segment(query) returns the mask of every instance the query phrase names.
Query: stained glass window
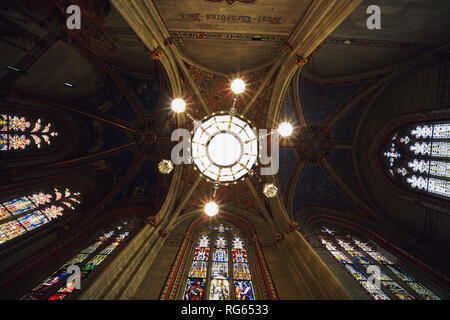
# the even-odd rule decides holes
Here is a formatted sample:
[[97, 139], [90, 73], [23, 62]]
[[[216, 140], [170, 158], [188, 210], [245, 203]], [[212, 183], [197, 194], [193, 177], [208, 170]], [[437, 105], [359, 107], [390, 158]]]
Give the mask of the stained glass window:
[[235, 290], [235, 296], [237, 300], [254, 300], [251, 274], [249, 268], [247, 254], [244, 243], [238, 236], [233, 239], [232, 253], [233, 269], [234, 282]]
[[[416, 299], [405, 290], [396, 282], [386, 274], [385, 274], [381, 269], [379, 274], [375, 273], [375, 278], [380, 281], [382, 285], [399, 299], [402, 300], [412, 300]], [[366, 267], [369, 265], [374, 265], [371, 261], [364, 257], [362, 253], [354, 248], [348, 241], [337, 239], [337, 241], [341, 247], [342, 247], [358, 262]], [[387, 263], [388, 259], [384, 257], [380, 254], [374, 254], [374, 251], [366, 251], [371, 257], [376, 259], [380, 263]], [[359, 246], [357, 240], [353, 241]], [[365, 244], [364, 247], [368, 247]]]
[[81, 268], [82, 274], [80, 275], [83, 280], [87, 275], [93, 271], [95, 267], [105, 260], [122, 242], [125, 239], [130, 235], [129, 231], [120, 232], [126, 222], [122, 222], [122, 224], [118, 226], [113, 230], [102, 235], [90, 245], [64, 264], [57, 270], [41, 282], [23, 297], [22, 300], [61, 300], [65, 298], [75, 290], [75, 281], [67, 283], [68, 276], [67, 269], [70, 265], [77, 265]]
[[450, 197], [450, 123], [434, 123], [409, 126], [398, 131], [392, 136], [386, 146], [386, 150], [382, 155], [386, 160], [386, 167], [392, 179], [408, 188], [420, 192], [425, 192], [437, 196], [446, 198]]
[[56, 271], [41, 282], [22, 298], [22, 300], [60, 300], [64, 299], [69, 295], [75, 291], [75, 281], [67, 283], [68, 275], [67, 270], [70, 265], [78, 265], [82, 272], [80, 276], [82, 281], [84, 279], [114, 251], [130, 234], [129, 230], [126, 226], [125, 222], [122, 223], [109, 232], [103, 234], [94, 242], [64, 264]]
[[204, 235], [198, 240], [198, 244], [195, 250], [193, 261], [191, 267], [189, 271], [187, 284], [185, 292], [184, 300], [201, 300], [204, 298], [205, 286], [206, 286], [207, 270], [210, 250], [209, 245], [210, 241], [208, 236]]
[[386, 267], [401, 279], [407, 283], [413, 290], [424, 298], [428, 300], [440, 300], [440, 298], [432, 292], [424, 287], [418, 283], [410, 276], [405, 272], [398, 267], [391, 261], [383, 256], [378, 251], [374, 249], [369, 245], [367, 243], [361, 242], [355, 239], [354, 242], [363, 250], [372, 257], [379, 263], [386, 266]]
[[232, 299], [243, 300], [254, 300], [254, 295], [251, 275], [247, 253], [244, 240], [232, 232], [232, 229], [221, 224], [211, 228], [212, 232], [209, 237], [204, 235], [199, 239], [197, 247], [194, 248], [193, 260], [190, 268], [188, 274], [187, 284], [184, 295], [184, 300], [200, 300], [204, 299], [215, 300], [228, 300]]
[[26, 119], [26, 118], [15, 115], [4, 114], [0, 114], [0, 151], [17, 150], [25, 149], [28, 145], [33, 145], [40, 149], [43, 144], [51, 145], [51, 138], [58, 136], [58, 133], [52, 129], [52, 125], [49, 123], [45, 125], [43, 121], [40, 118], [33, 122]]
[[80, 193], [73, 193], [67, 188], [63, 193], [55, 188], [52, 192], [46, 193], [40, 193], [32, 194], [4, 202], [0, 202], [0, 244], [40, 227], [45, 224], [63, 215], [66, 209], [74, 210], [80, 202]]
[[373, 283], [368, 281], [368, 276], [360, 269], [353, 263], [353, 261], [346, 256], [333, 245], [333, 243], [324, 239], [321, 239], [322, 244], [326, 247], [329, 252], [335, 257], [352, 276], [374, 299], [379, 300], [390, 300], [388, 296], [379, 288], [376, 287]]
[[222, 233], [226, 231], [230, 230], [230, 228], [226, 227], [222, 224], [219, 224], [221, 225], [212, 228], [213, 230], [217, 230], [220, 233]]
[[[325, 247], [344, 267], [373, 298], [381, 300], [390, 299], [388, 292], [392, 298], [402, 300], [415, 300], [417, 295], [424, 299], [431, 300], [441, 300], [438, 296], [418, 282], [396, 265], [393, 260], [397, 261], [397, 258], [388, 259], [385, 255], [374, 249], [373, 245], [347, 234], [340, 234], [337, 232], [330, 233], [326, 230], [332, 230], [322, 225], [320, 239]], [[371, 274], [373, 274], [373, 279], [379, 280], [380, 286], [377, 288], [369, 279]], [[368, 271], [371, 266], [376, 267], [379, 272]], [[350, 258], [337, 249], [339, 247], [349, 254]]]

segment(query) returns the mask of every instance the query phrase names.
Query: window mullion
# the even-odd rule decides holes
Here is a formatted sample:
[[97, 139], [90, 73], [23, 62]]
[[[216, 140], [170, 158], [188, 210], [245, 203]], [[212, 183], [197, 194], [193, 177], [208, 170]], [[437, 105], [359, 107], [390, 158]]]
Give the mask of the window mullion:
[[210, 236], [211, 242], [210, 240], [209, 251], [209, 256], [207, 266], [207, 270], [205, 282], [205, 289], [204, 300], [209, 300], [210, 294], [211, 277], [211, 273], [213, 261], [213, 251], [214, 247], [213, 244], [213, 238], [214, 237]]
[[[39, 211], [47, 220], [47, 222], [50, 222], [50, 220], [46, 214], [41, 210], [43, 209], [42, 207], [46, 208], [50, 205], [46, 205], [41, 206], [41, 208], [34, 202], [33, 202], [29, 196], [26, 196], [27, 199], [36, 207], [34, 212], [35, 212]], [[27, 213], [22, 214], [24, 215]], [[52, 203], [49, 204], [51, 205]]]
[[12, 214], [10, 210], [2, 203], [1, 204], [6, 211], [10, 214], [10, 217], [3, 220], [1, 222], [2, 225], [12, 221], [14, 220], [26, 231], [24, 232], [28, 232], [27, 228], [17, 219], [22, 216], [28, 212], [30, 211], [26, 211], [26, 212], [16, 216]]
[[229, 281], [229, 288], [230, 292], [229, 296], [230, 300], [236, 300], [234, 286], [234, 275], [233, 271], [234, 266], [232, 256], [232, 250], [231, 241], [230, 237], [227, 237], [228, 258], [228, 267], [229, 277], [228, 275]]

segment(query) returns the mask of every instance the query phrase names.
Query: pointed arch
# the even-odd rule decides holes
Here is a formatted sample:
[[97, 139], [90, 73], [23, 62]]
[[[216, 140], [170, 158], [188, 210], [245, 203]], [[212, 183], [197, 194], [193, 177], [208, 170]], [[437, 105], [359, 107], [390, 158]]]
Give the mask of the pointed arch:
[[61, 190], [55, 187], [53, 190], [47, 190], [43, 192], [30, 193], [26, 193], [17, 198], [0, 201], [0, 245], [6, 242], [40, 227], [63, 215], [69, 210], [74, 210], [81, 202], [81, 193], [72, 190], [68, 188]]
[[369, 157], [372, 170], [380, 184], [389, 192], [399, 197], [416, 203], [420, 203], [439, 211], [450, 209], [450, 149], [450, 111], [435, 111], [425, 113], [409, 114], [394, 119], [381, 128], [371, 143], [369, 150]]
[[4, 185], [0, 189], [0, 234], [1, 238], [0, 253], [6, 255], [13, 254], [40, 238], [53, 232], [59, 232], [72, 226], [82, 219], [88, 208], [101, 199], [103, 190], [103, 186], [96, 182], [95, 177], [91, 176], [80, 170], [74, 169], [68, 169], [62, 172], [49, 171], [39, 177], [31, 179], [26, 179]]
[[[305, 223], [312, 236], [312, 242], [316, 242], [334, 257], [337, 261], [367, 293], [372, 299], [381, 300], [436, 300], [447, 299], [445, 286], [449, 283], [448, 277], [433, 269], [422, 261], [411, 255], [374, 232], [360, 225], [348, 220], [324, 214], [318, 214], [309, 218]], [[381, 285], [377, 288], [368, 280], [373, 274], [373, 279], [378, 279]], [[374, 272], [374, 267], [378, 269], [378, 272]]]
[[409, 125], [399, 128], [388, 140], [385, 144], [385, 151], [383, 155], [385, 162], [385, 169], [396, 182], [415, 191], [422, 191], [435, 196], [441, 197], [446, 199], [450, 198], [450, 119], [446, 121], [436, 122], [429, 122]]
[[[257, 237], [251, 225], [243, 219], [235, 215], [223, 212], [220, 217], [212, 220], [203, 216], [193, 221], [188, 228], [182, 243], [160, 294], [160, 300], [189, 298], [189, 289], [195, 289], [195, 285], [200, 287], [203, 300], [222, 297], [220, 286], [226, 285], [228, 289], [228, 299], [250, 299], [249, 292], [252, 291], [251, 298], [256, 299], [279, 299]], [[198, 275], [204, 276], [204, 278], [196, 277]]]
[[17, 114], [10, 114], [4, 113], [0, 115], [0, 151], [22, 150], [28, 147], [35, 147], [39, 149], [43, 146], [51, 144], [53, 140], [58, 136], [58, 132], [54, 130], [54, 125], [50, 122], [44, 121], [39, 118], [33, 121], [22, 116], [18, 116]]
[[255, 300], [255, 295], [253, 291], [252, 278], [249, 260], [247, 256], [246, 244], [240, 233], [227, 225], [220, 224], [204, 229], [198, 237], [198, 241], [193, 253], [193, 260], [191, 266], [188, 271], [186, 288], [184, 294], [184, 300], [200, 300], [204, 299], [213, 300]]
[[34, 101], [25, 97], [18, 97], [20, 102], [0, 102], [0, 107], [2, 110], [0, 113], [0, 162], [5, 164], [7, 168], [13, 168], [32, 163], [36, 165], [46, 162], [56, 161], [62, 159], [83, 149], [83, 145], [86, 140], [87, 132], [84, 128], [84, 123], [71, 114], [64, 113], [58, 108], [52, 108], [50, 104], [43, 102]]
[[135, 234], [136, 219], [128, 218], [124, 218], [120, 221], [117, 221], [113, 224], [106, 227], [104, 231], [100, 232], [94, 240], [86, 247], [77, 254], [73, 256], [56, 270], [24, 295], [20, 300], [63, 300], [71, 297], [74, 293], [76, 280], [67, 281], [69, 275], [68, 270], [69, 266], [79, 266], [81, 271], [80, 278], [86, 282], [86, 278], [97, 269], [114, 252], [118, 249], [123, 247], [125, 243]]

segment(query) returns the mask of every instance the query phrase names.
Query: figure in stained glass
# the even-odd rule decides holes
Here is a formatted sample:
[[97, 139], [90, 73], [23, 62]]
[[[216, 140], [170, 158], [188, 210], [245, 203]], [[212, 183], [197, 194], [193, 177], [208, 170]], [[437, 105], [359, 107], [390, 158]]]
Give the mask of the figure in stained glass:
[[210, 300], [229, 300], [229, 282], [228, 280], [220, 279], [214, 279], [211, 281], [210, 296]]
[[193, 278], [195, 279], [189, 279], [188, 281], [186, 290], [185, 295], [185, 300], [202, 300], [203, 298], [204, 293], [205, 289], [205, 280], [196, 278], [198, 279]]
[[[192, 300], [206, 298], [213, 300], [227, 300], [233, 298], [241, 300], [253, 300], [254, 296], [253, 287], [251, 281], [251, 275], [247, 253], [243, 240], [238, 236], [227, 231], [233, 230], [222, 224], [210, 228], [213, 241], [209, 242], [208, 236], [202, 234], [198, 239], [198, 246], [194, 249], [192, 262], [187, 272], [187, 284], [184, 296], [184, 300]], [[208, 285], [208, 296], [204, 295], [205, 285]], [[196, 292], [200, 292], [198, 295], [192, 294]], [[232, 271], [232, 275], [228, 274]]]
[[254, 300], [253, 293], [253, 291], [251, 281], [244, 280], [246, 281], [235, 281], [235, 291], [236, 299], [239, 300]]
[[[347, 240], [342, 240], [343, 236], [333, 235], [326, 240], [320, 235], [321, 242], [327, 249], [374, 299], [381, 300], [386, 300], [391, 299], [384, 292], [389, 292], [400, 300], [411, 300], [415, 299], [414, 295], [406, 289], [409, 287], [401, 284], [405, 283], [418, 294], [426, 299], [435, 300], [440, 300], [438, 296], [417, 282], [410, 276], [398, 267], [393, 261], [397, 261], [394, 255], [391, 260], [375, 249], [373, 245], [361, 240], [356, 239], [350, 235], [346, 235]], [[350, 259], [337, 249], [337, 246], [333, 244], [336, 243], [350, 254], [356, 263], [361, 266], [363, 270], [369, 266], [378, 266], [379, 272], [372, 275], [383, 285], [379, 288], [375, 287], [373, 283], [369, 281], [369, 277]], [[393, 273], [401, 281], [398, 281], [383, 271], [383, 268]]]

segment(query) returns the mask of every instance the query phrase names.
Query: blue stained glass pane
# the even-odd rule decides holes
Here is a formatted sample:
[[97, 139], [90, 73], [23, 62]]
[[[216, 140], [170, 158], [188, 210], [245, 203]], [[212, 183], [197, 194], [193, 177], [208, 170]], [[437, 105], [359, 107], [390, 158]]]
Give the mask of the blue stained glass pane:
[[92, 253], [103, 243], [104, 243], [103, 241], [99, 241], [95, 243], [90, 246], [81, 252], [81, 254], [88, 254]]
[[193, 279], [188, 279], [188, 280], [184, 297], [184, 300], [202, 300], [204, 295], [205, 287], [205, 279], [199, 278], [191, 278]]
[[28, 210], [36, 208], [36, 207], [28, 198], [24, 197], [21, 198], [12, 200], [13, 201], [5, 202], [4, 205], [8, 211], [12, 213], [13, 215], [17, 215], [24, 212], [28, 211]]
[[251, 280], [250, 271], [248, 267], [248, 264], [244, 263], [236, 263], [233, 265], [234, 269], [233, 267], [234, 278], [240, 280]]
[[1, 114], [0, 117], [0, 131], [8, 131], [8, 116], [4, 114]]
[[67, 276], [66, 270], [64, 269], [54, 273], [31, 291], [29, 294], [22, 298], [22, 300], [37, 300], [42, 299], [44, 295], [57, 285], [65, 276]]
[[7, 134], [1, 134], [0, 137], [0, 151], [5, 151], [9, 149], [9, 135]]
[[192, 278], [206, 278], [207, 268], [207, 262], [203, 261], [194, 261], [192, 265], [191, 269], [188, 276]]
[[224, 261], [222, 262], [228, 261], [228, 250], [226, 249], [215, 249], [214, 252], [214, 261]]
[[237, 300], [254, 300], [253, 289], [251, 282], [251, 281], [244, 280], [246, 281], [236, 281], [234, 282], [235, 288], [235, 295]]
[[47, 218], [43, 214], [38, 211], [37, 211], [18, 218], [18, 220], [27, 230], [28, 231], [32, 230], [48, 222]]

